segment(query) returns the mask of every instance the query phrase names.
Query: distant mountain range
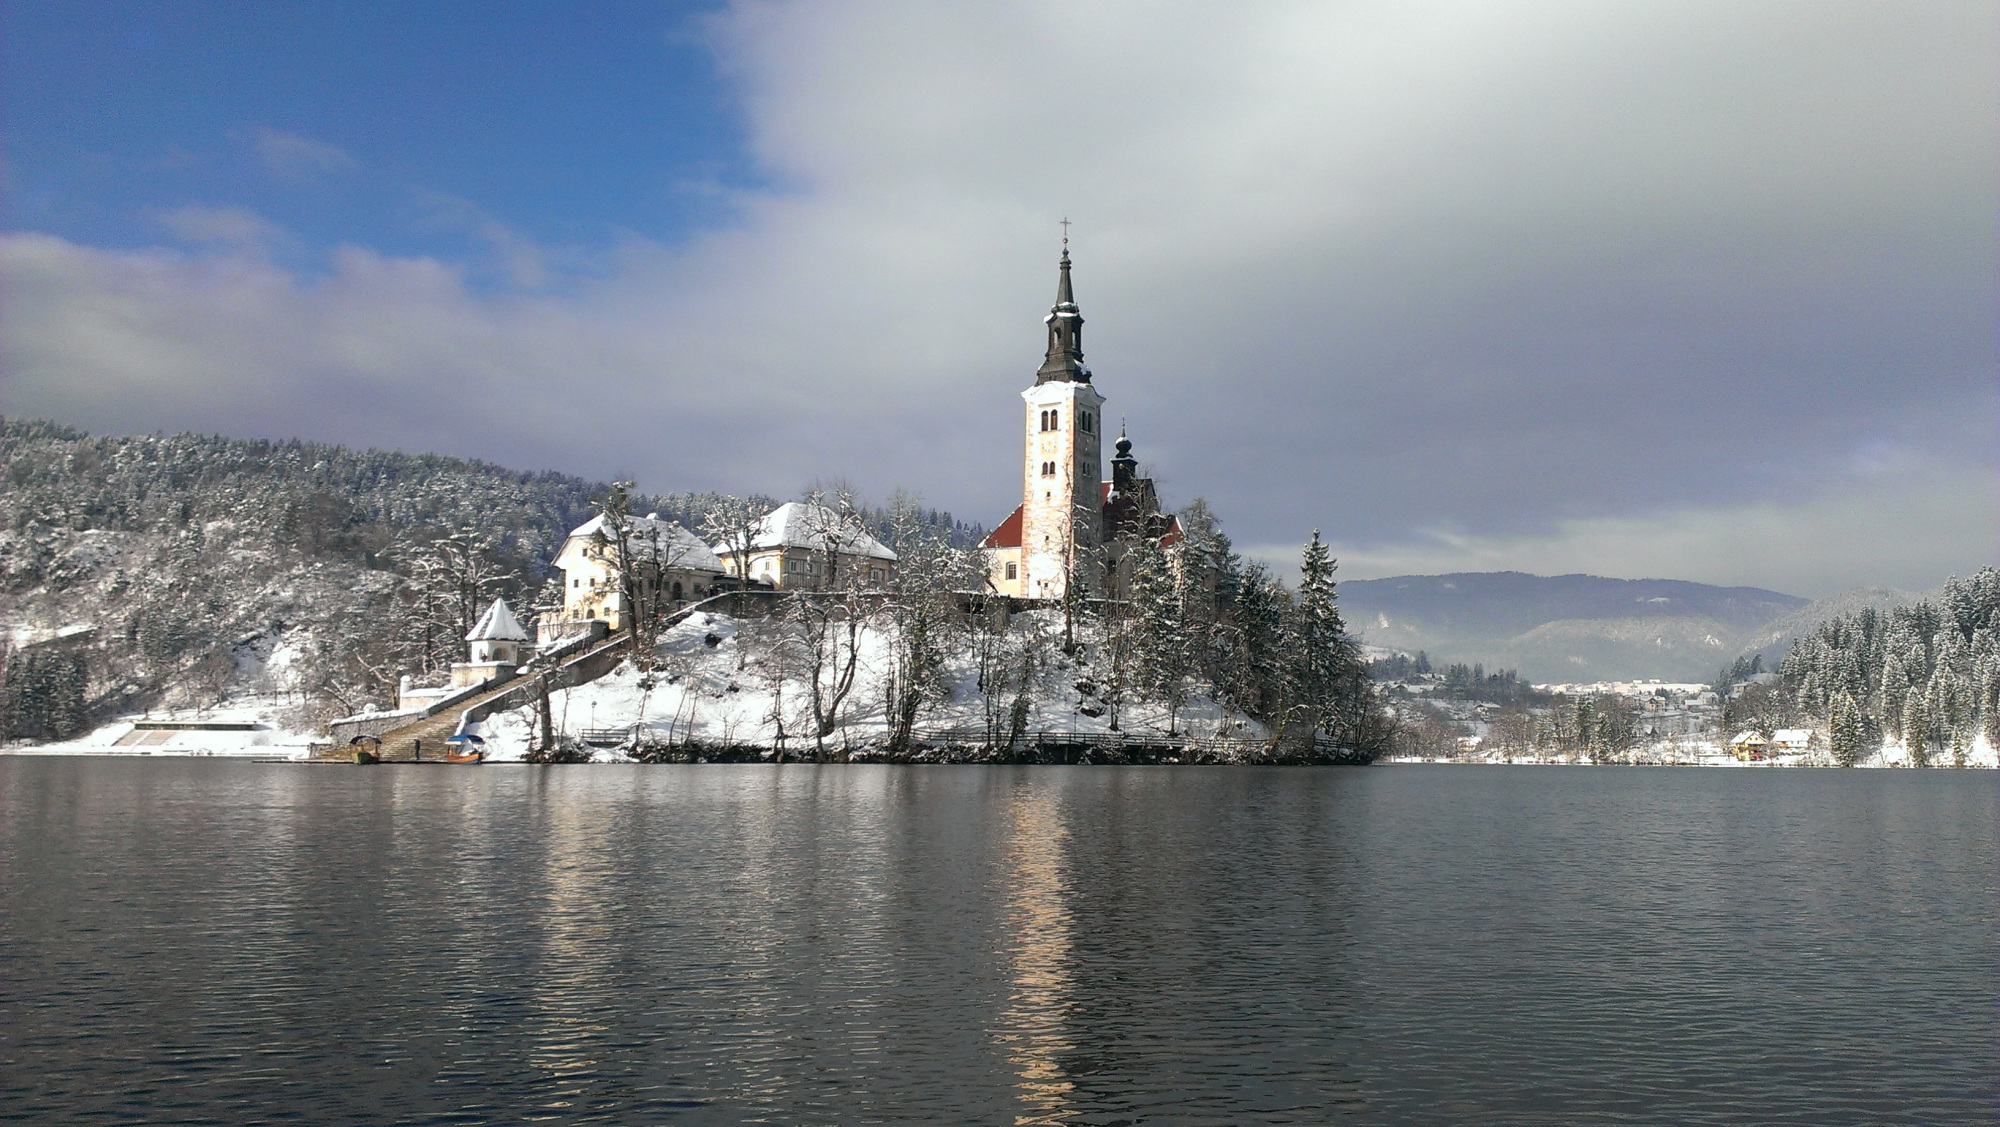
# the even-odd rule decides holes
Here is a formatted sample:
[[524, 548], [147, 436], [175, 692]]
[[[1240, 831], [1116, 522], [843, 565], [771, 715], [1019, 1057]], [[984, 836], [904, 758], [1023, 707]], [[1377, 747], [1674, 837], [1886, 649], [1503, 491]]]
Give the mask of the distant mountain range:
[[1547, 578], [1514, 571], [1343, 581], [1338, 588], [1348, 627], [1371, 645], [1412, 652], [1425, 651], [1433, 663], [1482, 662], [1490, 669], [1509, 668], [1537, 683], [1651, 679], [1706, 682], [1740, 653], [1764, 652], [1768, 664], [1797, 636], [1829, 617], [1867, 605], [1886, 606], [1916, 601], [1918, 594], [1885, 588], [1863, 588], [1819, 601], [1753, 587], [1720, 587], [1678, 580], [1625, 580], [1577, 574]]

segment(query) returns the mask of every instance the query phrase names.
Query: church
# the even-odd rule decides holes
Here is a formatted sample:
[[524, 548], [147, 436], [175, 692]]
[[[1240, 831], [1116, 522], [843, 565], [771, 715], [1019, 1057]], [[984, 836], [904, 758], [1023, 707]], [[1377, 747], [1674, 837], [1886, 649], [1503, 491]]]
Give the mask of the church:
[[1129, 593], [1131, 551], [1148, 539], [1170, 549], [1182, 539], [1176, 518], [1163, 513], [1151, 479], [1137, 477], [1137, 463], [1122, 424], [1111, 461], [1111, 480], [1103, 479], [1104, 397], [1096, 388], [1082, 350], [1083, 320], [1074, 296], [1071, 262], [1065, 238], [1055, 303], [1046, 319], [1048, 348], [1033, 385], [1024, 391], [1023, 502], [982, 543], [989, 590], [1000, 595], [1031, 600], [1061, 600], [1073, 592], [1085, 598], [1120, 598]]

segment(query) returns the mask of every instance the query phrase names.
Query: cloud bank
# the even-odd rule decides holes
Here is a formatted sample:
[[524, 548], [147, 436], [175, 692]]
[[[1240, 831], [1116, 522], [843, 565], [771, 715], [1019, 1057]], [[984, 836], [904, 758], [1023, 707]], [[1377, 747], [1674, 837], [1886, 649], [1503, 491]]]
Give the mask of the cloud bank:
[[[489, 261], [440, 262], [342, 245], [302, 264], [260, 218], [216, 199], [163, 217], [182, 246], [109, 251], [26, 231], [1, 236], [3, 407], [111, 430], [184, 429], [313, 437], [640, 478], [647, 487], [790, 491], [817, 475], [843, 475], [876, 492], [904, 484], [966, 517], [994, 524], [1018, 500], [1018, 391], [1032, 379], [1054, 280], [1055, 218], [1072, 217], [1088, 352], [1099, 382], [1173, 501], [1206, 494], [1241, 543], [1275, 554], [1319, 526], [1342, 547], [1348, 576], [1497, 567], [1755, 583], [1811, 596], [1866, 582], [1922, 587], [1995, 557], [1995, 123], [2000, 55], [1981, 5], [848, 5], [742, 4], [708, 29], [749, 120], [754, 155], [779, 189], [734, 194], [732, 223], [676, 249], [619, 237], [587, 252], [536, 247], [520, 218], [488, 216], [471, 201], [428, 200], [418, 221], [459, 223], [492, 247]], [[272, 134], [270, 158], [303, 177], [350, 168], [306, 138]]]

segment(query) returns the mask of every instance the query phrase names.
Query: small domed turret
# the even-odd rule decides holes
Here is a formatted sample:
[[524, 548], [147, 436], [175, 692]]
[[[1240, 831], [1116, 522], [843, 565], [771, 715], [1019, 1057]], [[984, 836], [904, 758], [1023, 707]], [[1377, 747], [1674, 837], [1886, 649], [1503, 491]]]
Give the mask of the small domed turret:
[[1122, 493], [1129, 492], [1136, 478], [1136, 460], [1131, 453], [1133, 444], [1126, 434], [1122, 419], [1120, 436], [1114, 445], [1116, 453], [1112, 460], [1112, 487], [1115, 492]]

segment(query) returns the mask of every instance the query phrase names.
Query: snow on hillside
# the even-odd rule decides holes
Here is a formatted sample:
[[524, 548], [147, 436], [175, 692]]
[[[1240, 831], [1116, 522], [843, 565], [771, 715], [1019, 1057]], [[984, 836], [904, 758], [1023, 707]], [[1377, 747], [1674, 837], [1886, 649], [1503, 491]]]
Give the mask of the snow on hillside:
[[68, 741], [25, 745], [9, 749], [14, 753], [200, 756], [247, 756], [263, 758], [304, 758], [311, 742], [325, 738], [317, 730], [322, 711], [311, 706], [305, 686], [309, 684], [310, 639], [301, 632], [279, 630], [240, 642], [229, 651], [233, 662], [223, 681], [204, 692], [200, 706], [156, 709], [124, 716]]
[[[702, 613], [670, 629], [659, 642], [654, 670], [645, 674], [626, 663], [596, 682], [551, 694], [554, 727], [570, 738], [638, 726], [642, 742], [665, 744], [693, 740], [710, 747], [775, 746], [782, 735], [787, 755], [813, 754], [816, 745], [810, 720], [809, 685], [801, 672], [778, 659], [768, 641], [775, 622]], [[1025, 731], [1096, 733], [1112, 732], [1114, 711], [1078, 683], [1095, 688], [1086, 662], [1091, 648], [1073, 658], [1061, 653], [1061, 612], [1045, 611], [1015, 615], [1006, 636], [1006, 656], [996, 667], [1010, 679], [998, 692], [981, 691], [978, 659], [966, 643], [947, 654], [947, 692], [921, 710], [918, 732], [946, 729], [1009, 730], [1016, 699], [1026, 698]], [[887, 735], [886, 690], [891, 667], [890, 641], [883, 627], [869, 626], [860, 634], [858, 672], [840, 723], [823, 741], [830, 752], [879, 745]], [[1207, 694], [1196, 694], [1180, 712], [1174, 730], [1204, 737], [1263, 738], [1263, 728], [1250, 718], [1220, 708]], [[494, 760], [520, 760], [529, 748], [533, 710], [524, 708], [491, 717], [476, 728]], [[1130, 734], [1167, 733], [1170, 720], [1161, 706], [1127, 706], [1115, 712], [1119, 730]], [[1028, 693], [1020, 690], [1022, 668], [1030, 667]], [[623, 758], [618, 751], [602, 750], [598, 758]]]

